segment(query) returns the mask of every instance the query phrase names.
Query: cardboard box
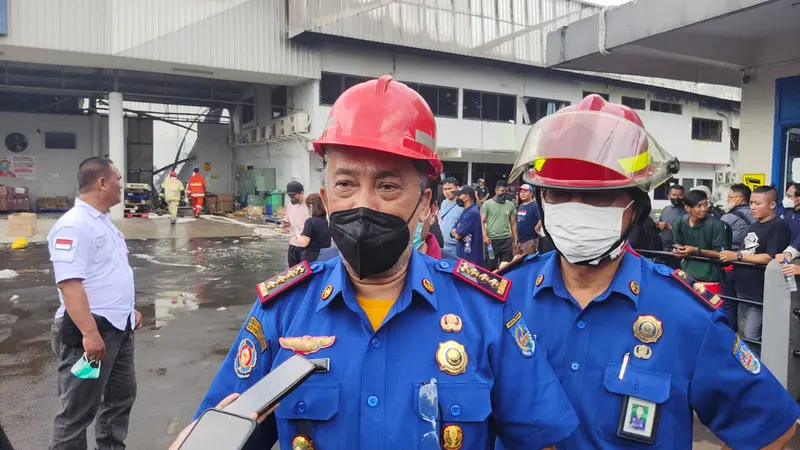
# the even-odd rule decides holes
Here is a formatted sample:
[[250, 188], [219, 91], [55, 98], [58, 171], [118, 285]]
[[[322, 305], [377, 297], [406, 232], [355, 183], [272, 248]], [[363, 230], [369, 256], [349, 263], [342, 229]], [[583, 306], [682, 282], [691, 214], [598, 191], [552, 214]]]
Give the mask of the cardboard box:
[[36, 233], [36, 213], [15, 213], [8, 216], [8, 237], [33, 237]]
[[220, 202], [234, 202], [234, 195], [232, 194], [216, 194], [217, 197]]
[[5, 197], [0, 197], [0, 211], [8, 211], [11, 209], [9, 205], [9, 199]]
[[31, 210], [29, 198], [27, 197], [14, 197], [10, 200], [12, 203], [12, 211], [29, 211]]
[[232, 213], [234, 210], [234, 205], [233, 201], [218, 201], [219, 209], [222, 212], [228, 213]]
[[11, 192], [12, 192], [9, 186], [4, 185], [0, 185], [0, 198], [7, 198], [11, 196]]
[[13, 187], [12, 190], [12, 195], [17, 198], [28, 197], [28, 188], [26, 187]]

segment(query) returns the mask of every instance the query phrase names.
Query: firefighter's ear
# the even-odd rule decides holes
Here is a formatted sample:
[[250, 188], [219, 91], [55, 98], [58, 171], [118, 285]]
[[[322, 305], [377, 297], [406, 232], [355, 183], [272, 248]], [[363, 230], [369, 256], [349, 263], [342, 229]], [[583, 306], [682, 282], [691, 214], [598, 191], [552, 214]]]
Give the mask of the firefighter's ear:
[[322, 201], [323, 206], [327, 215], [330, 216], [327, 204], [328, 202], [327, 198], [326, 191], [323, 187], [321, 187], [319, 193], [320, 196]]

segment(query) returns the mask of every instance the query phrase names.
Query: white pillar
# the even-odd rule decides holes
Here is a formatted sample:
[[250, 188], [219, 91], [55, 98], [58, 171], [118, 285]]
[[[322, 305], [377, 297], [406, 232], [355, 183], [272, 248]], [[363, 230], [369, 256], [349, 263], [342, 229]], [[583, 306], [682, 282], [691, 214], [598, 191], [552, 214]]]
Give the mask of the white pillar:
[[467, 172], [467, 179], [466, 184], [471, 186], [472, 182], [472, 177], [473, 163], [472, 161], [468, 161]]
[[91, 145], [91, 152], [92, 156], [102, 157], [104, 155], [102, 143], [102, 117], [98, 114], [90, 114]]
[[[126, 181], [126, 162], [125, 147], [124, 124], [123, 99], [122, 94], [117, 92], [111, 92], [108, 97], [109, 113], [108, 124], [109, 128], [108, 131], [109, 141], [108, 145], [109, 157], [114, 163], [122, 176], [122, 186]], [[111, 208], [111, 216], [113, 220], [118, 220], [123, 218], [124, 214], [124, 204], [121, 203]]]

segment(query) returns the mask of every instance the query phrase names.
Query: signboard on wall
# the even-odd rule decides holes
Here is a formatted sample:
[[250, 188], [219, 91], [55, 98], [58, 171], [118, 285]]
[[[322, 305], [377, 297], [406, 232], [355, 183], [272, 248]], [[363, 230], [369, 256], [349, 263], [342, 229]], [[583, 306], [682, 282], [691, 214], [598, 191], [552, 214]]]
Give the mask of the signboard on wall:
[[759, 186], [765, 185], [766, 179], [766, 175], [762, 173], [760, 174], [742, 174], [742, 183], [748, 186], [752, 190]]
[[35, 178], [35, 158], [32, 156], [0, 156], [0, 177], [11, 178], [25, 178], [30, 179]]
[[0, 0], [0, 36], [7, 36], [7, 16], [8, 18], [7, 9], [7, 0]]

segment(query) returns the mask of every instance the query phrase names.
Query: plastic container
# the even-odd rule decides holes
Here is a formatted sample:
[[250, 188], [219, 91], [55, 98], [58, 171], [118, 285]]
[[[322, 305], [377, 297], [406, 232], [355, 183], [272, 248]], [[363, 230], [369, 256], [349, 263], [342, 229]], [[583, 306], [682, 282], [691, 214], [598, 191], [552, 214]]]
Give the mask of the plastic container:
[[[785, 276], [785, 285], [788, 292], [797, 292], [797, 285], [796, 280], [794, 275], [789, 275]], [[788, 260], [784, 260], [784, 264], [788, 264]]]
[[495, 259], [494, 251], [493, 253], [493, 248], [491, 244], [490, 243], [487, 247], [487, 250], [490, 261]]

